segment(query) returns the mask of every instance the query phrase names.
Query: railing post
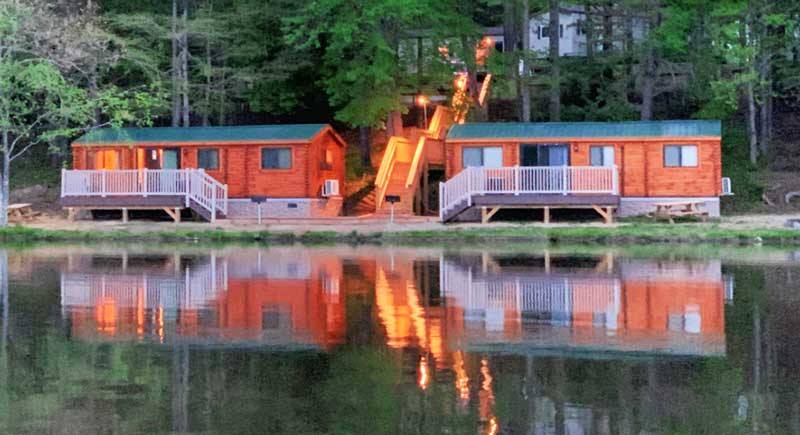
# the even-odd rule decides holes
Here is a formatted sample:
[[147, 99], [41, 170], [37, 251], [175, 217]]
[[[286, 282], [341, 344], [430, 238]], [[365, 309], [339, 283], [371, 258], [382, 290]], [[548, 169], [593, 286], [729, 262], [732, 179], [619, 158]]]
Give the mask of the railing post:
[[563, 195], [567, 195], [568, 191], [567, 182], [568, 177], [567, 174], [568, 166], [565, 165], [561, 167], [562, 169], [562, 193]]
[[61, 197], [65, 197], [66, 185], [66, 181], [67, 183], [66, 176], [66, 169], [62, 168], [61, 175]]
[[515, 165], [514, 168], [515, 179], [514, 186], [514, 194], [518, 196], [519, 195], [521, 191], [520, 184], [520, 169], [521, 169], [519, 165]]
[[615, 195], [619, 195], [618, 174], [618, 170], [616, 165], [612, 165], [612, 193]]
[[107, 171], [103, 170], [101, 174], [102, 174], [101, 193], [101, 197], [106, 197], [107, 187]]
[[216, 188], [213, 186], [211, 186], [211, 223], [214, 223], [216, 220], [216, 210], [217, 212], [216, 203]]
[[444, 182], [440, 182], [439, 185], [439, 213], [440, 221], [443, 221], [444, 213], [444, 206], [443, 208], [444, 201], [444, 197], [446, 188]]
[[193, 175], [194, 171], [192, 169], [188, 169], [186, 173], [186, 177], [185, 200], [185, 207], [188, 208], [190, 207], [190, 200], [192, 184]]
[[148, 169], [144, 167], [143, 174], [143, 184], [142, 191], [143, 197], [147, 197], [148, 195], [149, 188], [148, 177]]

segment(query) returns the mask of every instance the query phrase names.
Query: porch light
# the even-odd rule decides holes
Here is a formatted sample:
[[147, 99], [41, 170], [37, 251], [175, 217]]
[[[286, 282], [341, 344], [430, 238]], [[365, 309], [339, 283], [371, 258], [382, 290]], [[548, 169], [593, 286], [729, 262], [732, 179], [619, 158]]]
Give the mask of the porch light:
[[467, 81], [467, 76], [463, 74], [460, 74], [454, 81], [454, 85], [459, 91], [463, 91], [466, 89]]
[[422, 94], [421, 94], [417, 96], [416, 101], [417, 105], [423, 107], [424, 117], [424, 125], [426, 129], [428, 127], [427, 114], [427, 106], [429, 102], [429, 98], [426, 96]]

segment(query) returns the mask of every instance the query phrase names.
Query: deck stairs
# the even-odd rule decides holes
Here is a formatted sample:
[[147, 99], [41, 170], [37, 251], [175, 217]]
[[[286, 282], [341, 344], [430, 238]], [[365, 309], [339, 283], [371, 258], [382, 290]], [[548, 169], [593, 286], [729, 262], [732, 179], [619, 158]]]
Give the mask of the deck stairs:
[[[389, 140], [378, 170], [375, 182], [375, 205], [374, 214], [379, 215], [387, 215], [391, 213], [393, 207], [395, 216], [402, 216], [413, 215], [415, 198], [419, 193], [419, 182], [428, 159], [427, 148], [443, 143], [444, 136], [452, 123], [453, 117], [452, 111], [444, 106], [437, 106], [436, 110], [427, 129], [410, 128], [405, 131], [403, 136], [392, 136]], [[394, 204], [385, 203], [385, 197], [390, 196], [399, 196], [401, 202]]]

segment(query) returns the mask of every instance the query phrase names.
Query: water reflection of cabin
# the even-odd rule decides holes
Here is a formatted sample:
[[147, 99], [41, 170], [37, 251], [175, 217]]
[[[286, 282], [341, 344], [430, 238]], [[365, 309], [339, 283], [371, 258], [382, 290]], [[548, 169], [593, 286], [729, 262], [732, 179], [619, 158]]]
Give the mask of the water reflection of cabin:
[[452, 126], [445, 141], [445, 182], [440, 185], [440, 216], [442, 221], [488, 219], [501, 208], [543, 208], [546, 221], [551, 208], [583, 208], [594, 209], [610, 221], [613, 211], [619, 216], [644, 214], [654, 209], [653, 203], [669, 201], [695, 201], [704, 203], [703, 209], [713, 216], [719, 216], [719, 197], [722, 193], [721, 156], [721, 129], [719, 121], [651, 121], [653, 122], [471, 123]]
[[175, 208], [191, 208], [206, 218], [225, 217], [255, 217], [257, 211], [249, 198], [264, 195], [269, 199], [267, 212], [274, 217], [305, 217], [338, 215], [342, 206], [338, 188], [344, 182], [344, 164], [345, 142], [330, 126], [319, 124], [221, 127], [98, 129], [72, 142], [73, 169], [63, 171], [61, 199], [62, 205], [69, 208], [103, 209], [163, 208], [173, 214]]
[[571, 258], [562, 267], [549, 255], [527, 258], [527, 265], [520, 265], [520, 259], [495, 258], [444, 260], [442, 266], [442, 293], [449, 301], [452, 331], [463, 329], [458, 335], [477, 348], [500, 351], [563, 351], [567, 349], [605, 352], [664, 352], [676, 354], [724, 354], [724, 296], [720, 262], [716, 260], [698, 262], [619, 260], [610, 255], [584, 263], [582, 267], [575, 267], [575, 260]]
[[71, 266], [62, 275], [62, 305], [73, 334], [90, 339], [141, 340], [175, 344], [184, 343], [202, 346], [255, 346], [276, 349], [324, 349], [341, 342], [344, 332], [342, 306], [339, 301], [340, 265], [335, 262], [311, 262], [307, 257], [287, 252], [278, 258], [265, 258], [257, 251], [241, 251], [234, 262], [212, 256], [204, 261], [165, 257], [162, 265], [151, 261], [146, 271], [128, 266], [140, 257], [135, 255], [105, 256], [99, 261], [91, 256], [77, 256], [70, 261]]

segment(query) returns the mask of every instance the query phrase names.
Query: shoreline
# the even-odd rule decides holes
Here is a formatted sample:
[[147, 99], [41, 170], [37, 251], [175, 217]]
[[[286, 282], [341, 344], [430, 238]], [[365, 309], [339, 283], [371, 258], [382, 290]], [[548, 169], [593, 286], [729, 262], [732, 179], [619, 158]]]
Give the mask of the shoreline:
[[330, 225], [305, 226], [275, 225], [266, 226], [220, 225], [196, 223], [138, 222], [124, 225], [117, 222], [100, 221], [92, 222], [46, 224], [36, 223], [26, 226], [18, 225], [0, 229], [0, 243], [61, 242], [206, 243], [329, 244], [333, 243], [419, 245], [434, 243], [495, 243], [526, 242], [544, 244], [631, 244], [654, 243], [689, 245], [708, 244], [741, 245], [800, 246], [800, 230], [770, 226], [748, 226], [738, 227], [723, 223], [691, 223], [667, 224], [634, 222], [611, 225], [563, 224], [550, 225], [501, 223], [484, 225], [426, 225], [412, 224], [388, 226]]

